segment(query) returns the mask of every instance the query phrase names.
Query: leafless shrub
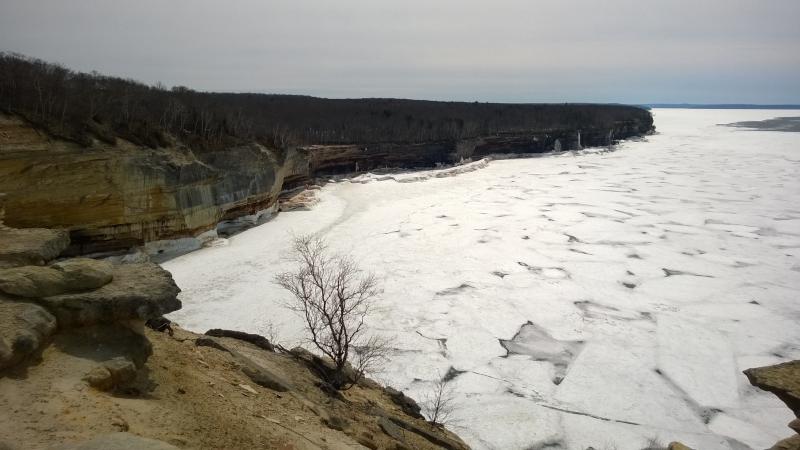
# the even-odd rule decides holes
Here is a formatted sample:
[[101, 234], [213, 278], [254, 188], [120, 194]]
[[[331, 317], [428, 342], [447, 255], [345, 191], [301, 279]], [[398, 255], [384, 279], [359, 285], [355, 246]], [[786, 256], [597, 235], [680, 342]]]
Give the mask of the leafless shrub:
[[303, 318], [312, 343], [332, 362], [333, 368], [327, 375], [327, 381], [335, 388], [340, 390], [349, 388], [386, 357], [386, 343], [378, 337], [365, 335], [364, 321], [380, 291], [374, 274], [362, 271], [351, 256], [331, 253], [323, 239], [311, 236], [301, 236], [294, 239], [291, 257], [297, 266], [293, 270], [276, 275], [275, 282], [293, 295], [287, 306]]
[[440, 377], [434, 385], [431, 391], [424, 397], [422, 408], [423, 412], [428, 418], [431, 423], [437, 426], [443, 426], [447, 424], [451, 421], [456, 408], [455, 399], [455, 394], [448, 377]]

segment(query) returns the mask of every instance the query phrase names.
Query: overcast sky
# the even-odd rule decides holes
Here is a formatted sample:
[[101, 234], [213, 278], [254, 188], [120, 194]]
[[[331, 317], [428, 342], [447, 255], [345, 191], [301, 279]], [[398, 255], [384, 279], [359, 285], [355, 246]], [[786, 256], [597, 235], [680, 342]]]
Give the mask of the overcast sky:
[[0, 50], [13, 51], [61, 63], [73, 69], [90, 70], [171, 86], [184, 85], [200, 90], [298, 93], [329, 97], [398, 97], [448, 100], [526, 102], [627, 102], [800, 103], [800, 0], [199, 0], [0, 0]]

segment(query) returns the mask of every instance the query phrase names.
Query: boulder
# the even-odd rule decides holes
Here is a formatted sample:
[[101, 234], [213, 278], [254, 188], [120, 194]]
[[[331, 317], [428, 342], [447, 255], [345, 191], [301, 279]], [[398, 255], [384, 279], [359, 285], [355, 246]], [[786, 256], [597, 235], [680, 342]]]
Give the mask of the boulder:
[[57, 326], [55, 317], [39, 305], [25, 302], [11, 301], [0, 296], [0, 370], [12, 366], [39, 349], [55, 331]]
[[56, 263], [48, 267], [38, 266], [26, 266], [0, 270], [0, 291], [17, 296], [32, 298], [37, 298], [58, 295], [65, 293], [96, 289], [103, 286], [111, 281], [113, 268], [110, 263], [86, 258], [76, 258]]
[[104, 362], [92, 369], [83, 379], [91, 386], [100, 390], [107, 391], [115, 388], [122, 387], [131, 382], [136, 378], [137, 370], [136, 365], [129, 359], [125, 357], [117, 357]]
[[140, 437], [126, 432], [119, 432], [117, 433], [110, 433], [97, 436], [91, 440], [75, 444], [70, 444], [53, 447], [49, 450], [177, 450], [179, 448], [158, 440]]
[[34, 228], [22, 229], [10, 228], [0, 224], [0, 269], [29, 265], [42, 265], [58, 256], [70, 243], [68, 232], [63, 230]]
[[59, 294], [67, 292], [66, 286], [61, 272], [51, 267], [33, 266], [23, 266], [0, 271], [0, 291], [4, 292], [11, 295], [30, 298], [35, 298]]
[[270, 343], [268, 339], [260, 335], [233, 330], [219, 329], [210, 329], [204, 334], [214, 337], [226, 337], [241, 340], [252, 344], [260, 348], [270, 351], [274, 351], [274, 346]]
[[249, 377], [252, 381], [261, 386], [280, 392], [285, 392], [291, 390], [292, 387], [289, 381], [272, 371], [261, 365], [242, 357], [241, 361], [246, 364], [242, 367], [242, 372]]
[[125, 321], [143, 321], [158, 317], [181, 308], [181, 303], [176, 297], [180, 291], [169, 273], [155, 263], [120, 264], [114, 268], [112, 281], [96, 290], [45, 297], [37, 300], [56, 316], [61, 326], [78, 326]]
[[87, 382], [91, 386], [99, 390], [104, 391], [110, 390], [114, 387], [113, 378], [110, 371], [104, 365], [99, 365], [94, 368], [84, 376], [83, 380]]
[[110, 262], [86, 258], [74, 258], [54, 263], [51, 267], [61, 271], [65, 281], [70, 291], [79, 291], [96, 289], [105, 285], [112, 281], [113, 277], [113, 266]]
[[399, 406], [407, 414], [412, 417], [420, 419], [425, 419], [421, 413], [421, 407], [417, 404], [415, 400], [407, 396], [402, 392], [390, 387], [386, 387], [384, 390], [389, 396], [393, 402]]
[[771, 366], [747, 369], [744, 373], [752, 385], [773, 393], [789, 407], [797, 417], [800, 417], [800, 360], [797, 360]]

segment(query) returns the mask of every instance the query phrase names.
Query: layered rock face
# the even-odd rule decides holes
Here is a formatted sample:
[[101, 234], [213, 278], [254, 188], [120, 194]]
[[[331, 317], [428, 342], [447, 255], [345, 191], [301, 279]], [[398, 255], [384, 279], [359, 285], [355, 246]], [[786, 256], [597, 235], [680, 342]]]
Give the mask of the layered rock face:
[[[114, 146], [97, 141], [89, 147], [47, 137], [16, 117], [0, 115], [0, 193], [6, 193], [7, 225], [19, 228], [39, 227], [68, 229], [72, 244], [66, 253], [74, 255], [126, 250], [148, 243], [200, 236], [209, 231], [213, 234], [219, 222], [258, 213], [274, 206], [281, 191], [308, 183], [312, 177], [370, 170], [383, 167], [404, 168], [430, 167], [498, 153], [534, 153], [609, 145], [617, 140], [651, 132], [652, 121], [622, 121], [610, 129], [564, 130], [510, 133], [473, 139], [412, 144], [390, 143], [363, 145], [319, 145], [276, 150], [254, 143], [212, 151], [194, 151], [178, 143], [170, 147], [153, 149], [137, 146], [120, 139]], [[196, 240], [184, 245], [200, 247]], [[164, 251], [154, 244], [152, 252]]]
[[6, 224], [17, 228], [54, 227], [69, 229], [72, 243], [69, 254], [81, 254], [129, 248], [147, 242], [197, 235], [214, 228], [219, 221], [232, 216], [254, 213], [273, 204], [282, 188], [284, 178], [295, 170], [296, 154], [279, 155], [258, 144], [227, 149], [223, 152], [207, 152], [199, 156], [182, 146], [149, 150], [122, 141], [113, 147], [101, 143], [87, 149], [68, 142], [49, 139], [17, 119], [0, 116], [0, 193], [6, 193]]

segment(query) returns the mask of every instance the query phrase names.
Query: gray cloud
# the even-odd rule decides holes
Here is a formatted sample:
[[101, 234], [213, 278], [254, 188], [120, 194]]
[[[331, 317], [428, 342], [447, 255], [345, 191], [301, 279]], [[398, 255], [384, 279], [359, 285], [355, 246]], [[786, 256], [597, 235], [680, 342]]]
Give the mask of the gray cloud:
[[491, 101], [749, 102], [800, 102], [800, 26], [800, 3], [796, 0], [544, 0], [402, 0], [240, 0], [227, 2], [200, 0], [139, 1], [79, 0], [0, 0], [0, 48], [63, 63], [79, 70], [96, 70], [152, 83], [179, 84], [206, 90], [304, 93], [332, 97], [389, 96], [419, 98]]

